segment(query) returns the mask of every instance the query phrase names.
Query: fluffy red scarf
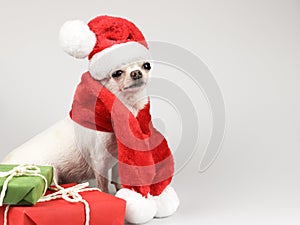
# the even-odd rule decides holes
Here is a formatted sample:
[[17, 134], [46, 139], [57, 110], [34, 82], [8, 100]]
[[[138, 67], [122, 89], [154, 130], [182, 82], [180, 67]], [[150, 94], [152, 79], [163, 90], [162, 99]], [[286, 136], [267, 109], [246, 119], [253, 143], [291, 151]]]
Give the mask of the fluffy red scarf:
[[146, 197], [149, 193], [154, 196], [160, 195], [167, 185], [171, 182], [174, 171], [174, 161], [166, 140], [153, 126], [150, 113], [150, 102], [140, 111], [136, 117], [132, 114], [124, 104], [113, 94], [98, 82], [92, 78], [89, 72], [82, 74], [82, 78], [77, 88], [75, 94], [70, 115], [73, 120], [79, 124], [87, 128], [99, 131], [114, 132], [117, 140], [118, 148], [119, 173], [122, 187], [132, 189]]

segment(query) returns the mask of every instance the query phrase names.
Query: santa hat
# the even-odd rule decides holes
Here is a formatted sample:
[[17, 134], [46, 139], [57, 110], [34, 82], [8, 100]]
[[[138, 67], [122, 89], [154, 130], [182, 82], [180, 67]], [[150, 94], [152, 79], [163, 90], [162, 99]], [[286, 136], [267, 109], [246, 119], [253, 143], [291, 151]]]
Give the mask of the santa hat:
[[88, 57], [89, 61], [89, 70], [94, 79], [100, 80], [108, 76], [112, 72], [122, 66], [136, 61], [150, 59], [150, 55], [147, 43], [141, 31], [131, 22], [125, 19], [111, 16], [99, 16], [91, 20], [88, 24], [87, 24], [82, 21], [78, 20], [67, 21], [62, 27], [60, 31], [60, 42], [63, 49], [66, 52], [70, 55], [76, 58], [84, 58]]

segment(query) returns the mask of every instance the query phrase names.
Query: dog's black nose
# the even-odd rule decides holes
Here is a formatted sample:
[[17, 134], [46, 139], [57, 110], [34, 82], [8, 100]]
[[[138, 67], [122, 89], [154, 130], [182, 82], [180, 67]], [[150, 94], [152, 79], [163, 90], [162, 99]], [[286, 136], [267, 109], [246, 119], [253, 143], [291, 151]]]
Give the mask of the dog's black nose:
[[135, 70], [131, 72], [130, 75], [133, 80], [136, 80], [142, 78], [142, 72], [139, 70]]

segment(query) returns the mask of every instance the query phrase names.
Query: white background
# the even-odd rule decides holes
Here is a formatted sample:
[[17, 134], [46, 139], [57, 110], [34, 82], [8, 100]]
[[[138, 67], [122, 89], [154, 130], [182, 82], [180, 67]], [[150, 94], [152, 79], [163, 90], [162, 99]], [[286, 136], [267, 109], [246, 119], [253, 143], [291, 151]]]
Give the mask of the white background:
[[300, 118], [299, 91], [300, 59], [300, 2], [296, 0], [232, 0], [136, 1], [99, 1], [44, 1], [40, 0], [12, 1], [0, 1], [0, 78], [0, 146], [2, 158], [11, 150], [65, 116], [69, 110], [74, 90], [81, 74], [87, 66], [87, 61], [75, 60], [63, 53], [59, 46], [57, 38], [60, 26], [67, 20], [78, 18], [87, 21], [96, 15], [107, 14], [122, 16], [134, 21], [143, 31], [148, 40], [158, 40], [177, 44], [197, 54], [208, 66], [215, 77], [224, 95], [227, 115], [227, 129], [222, 151], [214, 165], [207, 171], [201, 174], [197, 172], [201, 150], [191, 161], [174, 179], [174, 185], [181, 199], [181, 206], [175, 215], [166, 219], [154, 220], [148, 224], [203, 224], [207, 225], [234, 224], [271, 224], [300, 224], [300, 162]]

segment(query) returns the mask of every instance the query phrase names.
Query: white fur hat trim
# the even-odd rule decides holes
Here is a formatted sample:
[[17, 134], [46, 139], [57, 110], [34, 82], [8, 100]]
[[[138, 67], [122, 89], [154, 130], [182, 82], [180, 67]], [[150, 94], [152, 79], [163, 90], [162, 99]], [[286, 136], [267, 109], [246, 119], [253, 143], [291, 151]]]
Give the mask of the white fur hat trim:
[[89, 65], [89, 70], [91, 74], [95, 79], [100, 80], [109, 76], [114, 70], [118, 69], [123, 66], [137, 61], [146, 60], [151, 60], [151, 56], [150, 52], [146, 47], [141, 44], [137, 42], [125, 42], [127, 43], [116, 44], [97, 53], [91, 58]]

